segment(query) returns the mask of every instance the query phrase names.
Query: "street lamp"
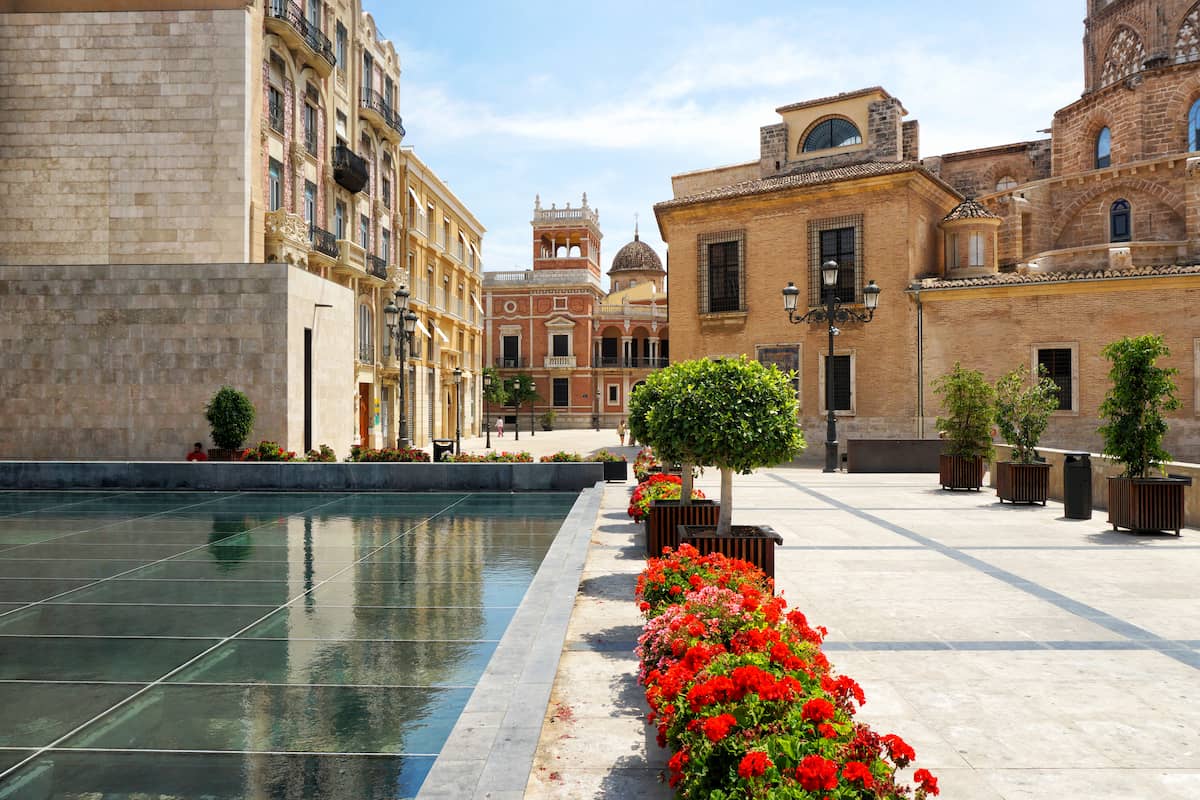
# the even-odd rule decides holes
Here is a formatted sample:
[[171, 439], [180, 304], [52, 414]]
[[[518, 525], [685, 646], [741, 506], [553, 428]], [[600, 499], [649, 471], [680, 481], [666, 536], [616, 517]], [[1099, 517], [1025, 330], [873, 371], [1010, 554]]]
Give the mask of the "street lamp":
[[485, 405], [485, 418], [483, 426], [485, 430], [485, 449], [491, 449], [490, 438], [491, 421], [490, 418], [490, 393], [493, 382], [493, 378], [491, 372], [484, 372], [482, 382]]
[[461, 387], [463, 379], [463, 371], [460, 367], [456, 367], [453, 371], [455, 387], [456, 424], [455, 439], [455, 451], [456, 455], [461, 454], [461, 424], [462, 420], [461, 399]]
[[402, 449], [411, 448], [411, 440], [408, 435], [406, 391], [407, 377], [407, 346], [412, 340], [418, 318], [414, 312], [407, 308], [410, 294], [406, 287], [402, 286], [394, 292], [394, 301], [390, 301], [384, 309], [385, 323], [391, 338], [395, 340], [400, 364], [399, 392], [400, 408], [400, 416], [398, 430], [397, 446]]
[[535, 432], [534, 417], [535, 409], [534, 405], [536, 396], [535, 391], [535, 383], [531, 380], [529, 384], [530, 398], [530, 437], [535, 436]]
[[863, 301], [866, 312], [859, 312], [842, 306], [837, 293], [837, 285], [840, 269], [836, 261], [830, 260], [823, 264], [820, 271], [823, 285], [823, 307], [817, 307], [802, 315], [795, 314], [800, 290], [790, 281], [782, 291], [785, 311], [793, 324], [807, 323], [828, 324], [828, 352], [825, 370], [826, 407], [827, 413], [826, 452], [824, 472], [835, 472], [838, 467], [838, 449], [834, 395], [833, 367], [834, 349], [834, 336], [840, 333], [834, 323], [845, 323], [854, 320], [866, 323], [870, 322], [878, 305], [880, 289], [872, 279], [863, 290]]

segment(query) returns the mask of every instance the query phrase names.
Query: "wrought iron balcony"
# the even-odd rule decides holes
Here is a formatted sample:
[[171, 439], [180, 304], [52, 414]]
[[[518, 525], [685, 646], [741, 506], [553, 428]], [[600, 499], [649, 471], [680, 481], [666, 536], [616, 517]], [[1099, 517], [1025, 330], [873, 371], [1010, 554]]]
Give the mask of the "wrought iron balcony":
[[312, 249], [329, 257], [335, 259], [339, 256], [339, 251], [336, 238], [334, 234], [318, 227], [314, 225], [310, 225], [309, 230], [309, 239], [312, 245]]
[[404, 138], [405, 132], [400, 116], [380, 93], [365, 87], [360, 91], [360, 108], [367, 112], [367, 116], [379, 125], [383, 130], [384, 134], [398, 141]]
[[370, 254], [366, 254], [367, 270], [370, 274], [378, 278], [385, 280], [387, 279], [387, 262], [384, 258]]
[[362, 191], [367, 185], [369, 178], [367, 162], [343, 144], [337, 144], [332, 151], [332, 163], [335, 181], [353, 194]]
[[496, 367], [501, 368], [524, 368], [528, 367], [528, 363], [527, 359], [521, 357], [511, 358], [501, 357], [496, 359]]
[[336, 63], [336, 57], [330, 40], [322, 31], [318, 23], [306, 18], [303, 10], [297, 3], [286, 0], [267, 0], [265, 20], [267, 30], [279, 35], [292, 47], [304, 47], [320, 58], [315, 60], [312, 65], [319, 73], [323, 71], [322, 77], [327, 77]]
[[593, 359], [593, 368], [600, 368], [656, 369], [668, 366], [669, 358], [659, 357], [654, 358], [637, 356], [628, 357], [616, 356], [602, 356]]

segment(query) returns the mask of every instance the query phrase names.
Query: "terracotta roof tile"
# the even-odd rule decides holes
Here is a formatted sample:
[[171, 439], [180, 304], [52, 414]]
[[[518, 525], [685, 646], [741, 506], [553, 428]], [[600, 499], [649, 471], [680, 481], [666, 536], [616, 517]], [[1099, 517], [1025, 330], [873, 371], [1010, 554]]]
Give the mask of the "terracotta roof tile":
[[944, 222], [964, 219], [999, 219], [999, 217], [989, 211], [981, 204], [973, 199], [968, 199], [961, 203], [942, 219]]
[[1150, 277], [1183, 276], [1200, 276], [1200, 265], [1157, 265], [1135, 267], [1118, 270], [1103, 270], [1068, 272], [1054, 272], [1002, 273], [978, 277], [955, 279], [929, 278], [910, 284], [910, 290], [939, 290], [976, 287], [1024, 285], [1084, 281], [1113, 280]]

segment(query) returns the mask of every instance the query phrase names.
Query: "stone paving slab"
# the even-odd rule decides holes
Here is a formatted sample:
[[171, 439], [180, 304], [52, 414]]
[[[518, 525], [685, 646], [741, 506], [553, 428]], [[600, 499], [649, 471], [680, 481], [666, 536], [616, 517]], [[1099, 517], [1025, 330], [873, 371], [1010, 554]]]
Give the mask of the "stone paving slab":
[[[812, 469], [775, 469], [735, 478], [734, 519], [739, 524], [770, 524], [785, 537], [777, 553], [777, 584], [791, 605], [830, 630], [825, 649], [836, 669], [860, 681], [869, 699], [859, 716], [882, 732], [900, 733], [918, 752], [918, 764], [938, 774], [943, 797], [964, 800], [1200, 798], [1200, 568], [1200, 538], [1194, 529], [1171, 537], [1112, 532], [1101, 511], [1090, 521], [1064, 520], [1061, 503], [1026, 508], [1000, 505], [992, 492], [954, 493], [938, 490], [935, 475], [828, 475]], [[643, 562], [641, 530], [623, 514], [632, 484], [607, 486], [524, 796], [531, 798], [670, 798], [658, 776], [667, 755], [655, 746], [629, 648], [641, 625], [631, 594]], [[697, 483], [711, 496], [718, 495], [718, 475], [710, 469]]]

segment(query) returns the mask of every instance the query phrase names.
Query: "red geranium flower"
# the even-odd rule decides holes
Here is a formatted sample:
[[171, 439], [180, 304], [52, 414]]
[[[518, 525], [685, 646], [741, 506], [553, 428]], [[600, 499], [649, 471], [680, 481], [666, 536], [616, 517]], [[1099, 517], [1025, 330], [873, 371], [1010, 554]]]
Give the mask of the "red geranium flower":
[[802, 710], [802, 715], [803, 719], [816, 723], [822, 723], [834, 717], [834, 707], [829, 701], [822, 698], [814, 698], [805, 703]]
[[915, 751], [896, 734], [889, 734], [880, 738], [887, 749], [893, 761], [902, 768], [915, 758]]
[[870, 770], [865, 764], [856, 761], [852, 761], [845, 764], [842, 771], [842, 777], [849, 782], [860, 782], [864, 788], [871, 788], [874, 782], [872, 774]]
[[939, 790], [937, 784], [937, 779], [926, 769], [918, 769], [914, 774], [914, 780], [918, 782], [926, 793], [935, 796], [939, 794]]
[[796, 777], [805, 791], [816, 791], [831, 790], [837, 787], [837, 763], [817, 755], [808, 755], [801, 762], [796, 771]]
[[707, 719], [703, 724], [703, 729], [704, 733], [709, 740], [715, 743], [720, 741], [728, 735], [730, 729], [736, 725], [736, 719], [727, 712], [718, 716]]
[[751, 751], [744, 756], [738, 766], [738, 775], [744, 779], [761, 776], [765, 773], [766, 769], [770, 768], [773, 764], [765, 753], [758, 751]]

